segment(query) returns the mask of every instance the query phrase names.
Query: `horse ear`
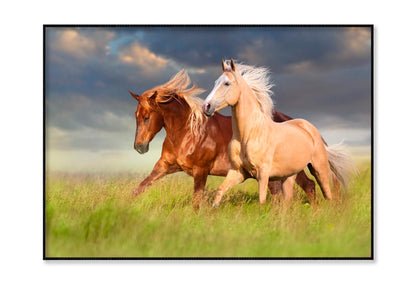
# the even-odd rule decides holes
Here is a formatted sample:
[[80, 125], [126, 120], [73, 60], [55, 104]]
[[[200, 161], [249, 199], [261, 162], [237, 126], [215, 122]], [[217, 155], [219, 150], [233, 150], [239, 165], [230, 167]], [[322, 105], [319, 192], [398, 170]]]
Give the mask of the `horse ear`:
[[225, 63], [224, 59], [222, 59], [222, 70], [225, 71], [227, 67]]
[[134, 98], [138, 101], [140, 102], [141, 97], [139, 97], [141, 96], [133, 93], [134, 92], [128, 91], [132, 96]]
[[157, 96], [158, 92], [156, 91], [155, 91], [149, 96], [149, 100], [151, 98], [155, 99]]
[[232, 71], [234, 71], [235, 73], [236, 68], [233, 60], [232, 57], [230, 62], [231, 64], [230, 63]]
[[171, 102], [174, 98], [174, 94], [167, 94], [161, 93], [163, 94], [157, 94], [159, 93], [155, 92], [157, 95], [157, 96], [155, 100], [156, 103], [161, 104], [165, 104]]

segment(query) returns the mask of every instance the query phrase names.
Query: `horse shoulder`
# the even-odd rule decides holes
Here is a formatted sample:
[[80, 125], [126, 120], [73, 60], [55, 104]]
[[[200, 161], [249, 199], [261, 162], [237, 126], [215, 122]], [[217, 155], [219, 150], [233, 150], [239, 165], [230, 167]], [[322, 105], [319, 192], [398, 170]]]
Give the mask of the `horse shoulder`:
[[212, 130], [207, 122], [206, 126], [206, 131], [204, 131], [202, 135], [196, 136], [190, 131], [185, 134], [179, 144], [177, 151], [177, 161], [178, 163], [184, 171], [190, 174], [192, 168], [196, 166], [206, 168], [210, 168], [216, 157], [217, 153], [217, 147]]
[[177, 164], [177, 151], [172, 143], [165, 139], [164, 144], [163, 142], [162, 149], [161, 158], [165, 160], [168, 164], [172, 165]]
[[242, 167], [241, 166], [243, 162], [241, 158], [241, 142], [238, 140], [234, 138], [232, 138], [229, 144], [228, 148], [228, 152], [229, 158], [233, 167], [236, 168]]

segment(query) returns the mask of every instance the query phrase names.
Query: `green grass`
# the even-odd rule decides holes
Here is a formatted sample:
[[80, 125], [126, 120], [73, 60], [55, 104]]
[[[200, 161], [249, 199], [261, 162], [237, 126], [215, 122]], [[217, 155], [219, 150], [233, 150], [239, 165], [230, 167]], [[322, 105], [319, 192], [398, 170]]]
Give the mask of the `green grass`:
[[181, 173], [165, 177], [143, 194], [134, 199], [130, 198], [130, 193], [142, 178], [127, 173], [113, 174], [78, 174], [48, 173], [46, 179], [45, 230], [46, 244], [46, 257], [371, 257], [371, 170], [369, 164], [360, 167], [360, 173], [352, 182], [346, 196], [340, 201], [328, 202], [324, 201], [318, 188], [319, 205], [310, 206], [304, 193], [296, 187], [295, 200], [290, 207], [271, 201], [270, 195], [266, 205], [259, 206], [257, 181], [249, 180], [226, 193], [218, 209], [211, 208], [216, 189], [224, 178], [209, 176], [202, 208], [195, 212], [192, 205], [193, 179]]

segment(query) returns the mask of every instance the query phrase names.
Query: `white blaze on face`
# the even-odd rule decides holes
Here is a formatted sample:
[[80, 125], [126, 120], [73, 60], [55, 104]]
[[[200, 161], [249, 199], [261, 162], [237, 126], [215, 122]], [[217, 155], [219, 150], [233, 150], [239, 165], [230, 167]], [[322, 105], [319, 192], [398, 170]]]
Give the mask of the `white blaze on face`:
[[223, 73], [215, 82], [215, 84], [213, 89], [209, 95], [206, 98], [204, 102], [204, 104], [209, 103], [211, 101], [215, 94], [218, 88], [223, 84], [230, 81], [229, 80], [228, 77], [224, 74]]

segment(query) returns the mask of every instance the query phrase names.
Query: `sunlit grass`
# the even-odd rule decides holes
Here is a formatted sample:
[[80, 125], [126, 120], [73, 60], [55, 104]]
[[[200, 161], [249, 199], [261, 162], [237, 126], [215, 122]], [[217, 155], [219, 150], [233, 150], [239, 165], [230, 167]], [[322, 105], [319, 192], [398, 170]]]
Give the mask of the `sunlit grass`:
[[216, 189], [223, 179], [219, 177], [209, 177], [202, 207], [198, 212], [194, 210], [192, 204], [193, 179], [181, 173], [165, 177], [143, 194], [135, 198], [131, 198], [130, 193], [142, 178], [131, 174], [78, 174], [48, 173], [46, 180], [46, 257], [53, 257], [371, 257], [371, 169], [368, 164], [360, 167], [360, 173], [350, 185], [347, 195], [340, 201], [327, 202], [323, 200], [318, 188], [319, 205], [310, 206], [306, 196], [300, 189], [296, 189], [295, 199], [291, 206], [286, 206], [281, 203], [272, 202], [270, 197], [265, 205], [259, 206], [257, 181], [249, 180], [226, 193], [218, 209], [211, 208]]

